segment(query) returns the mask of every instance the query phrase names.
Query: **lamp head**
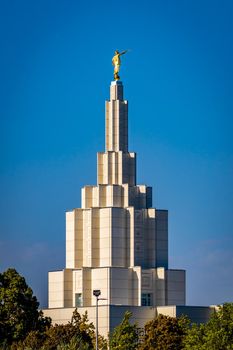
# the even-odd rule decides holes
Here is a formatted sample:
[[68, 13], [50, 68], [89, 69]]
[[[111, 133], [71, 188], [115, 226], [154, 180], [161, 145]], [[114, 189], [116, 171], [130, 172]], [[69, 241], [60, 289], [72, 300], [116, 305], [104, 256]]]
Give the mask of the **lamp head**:
[[101, 295], [101, 291], [99, 290], [93, 290], [93, 295], [97, 297], [99, 297]]

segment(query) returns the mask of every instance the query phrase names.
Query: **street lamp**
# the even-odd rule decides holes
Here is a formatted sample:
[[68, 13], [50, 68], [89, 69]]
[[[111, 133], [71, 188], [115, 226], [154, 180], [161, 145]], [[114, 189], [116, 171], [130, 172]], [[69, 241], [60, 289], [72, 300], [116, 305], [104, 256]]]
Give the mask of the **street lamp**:
[[99, 298], [100, 294], [101, 296], [101, 291], [99, 290], [93, 290], [93, 294], [96, 298], [96, 350], [98, 350], [98, 301], [101, 300], [108, 300], [105, 298]]

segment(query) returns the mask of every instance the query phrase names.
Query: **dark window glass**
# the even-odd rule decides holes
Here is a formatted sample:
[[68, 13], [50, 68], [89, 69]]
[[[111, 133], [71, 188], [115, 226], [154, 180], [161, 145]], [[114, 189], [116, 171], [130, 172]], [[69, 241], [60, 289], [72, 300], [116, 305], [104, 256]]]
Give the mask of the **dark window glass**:
[[76, 293], [75, 296], [75, 306], [78, 307], [83, 306], [82, 295], [81, 293]]
[[152, 306], [152, 294], [150, 293], [142, 293], [141, 300], [141, 305], [144, 306]]

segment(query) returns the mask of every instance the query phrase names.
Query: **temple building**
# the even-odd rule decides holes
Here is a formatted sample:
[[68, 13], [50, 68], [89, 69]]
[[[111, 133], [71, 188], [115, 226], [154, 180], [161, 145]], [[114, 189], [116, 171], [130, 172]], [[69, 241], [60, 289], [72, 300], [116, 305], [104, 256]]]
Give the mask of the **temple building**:
[[97, 185], [82, 187], [82, 201], [81, 208], [76, 208], [66, 213], [66, 265], [64, 270], [49, 272], [49, 286], [48, 309], [44, 310], [45, 316], [50, 316], [54, 323], [64, 323], [69, 321], [75, 308], [81, 313], [88, 311], [89, 320], [95, 324], [96, 308], [96, 298], [93, 294], [93, 290], [101, 290], [101, 300], [99, 300], [99, 332], [106, 335], [121, 321], [125, 311], [129, 309], [133, 314], [133, 319], [141, 326], [160, 312], [174, 317], [185, 313], [194, 321], [205, 321], [209, 316], [211, 309], [207, 307], [185, 307], [186, 301], [185, 270], [169, 269], [168, 254], [168, 210], [152, 208], [152, 187], [137, 184], [136, 169], [136, 153], [128, 151], [128, 101], [124, 99], [122, 81], [116, 80], [111, 82], [110, 89], [110, 98], [106, 103], [105, 128], [105, 152], [97, 153]]

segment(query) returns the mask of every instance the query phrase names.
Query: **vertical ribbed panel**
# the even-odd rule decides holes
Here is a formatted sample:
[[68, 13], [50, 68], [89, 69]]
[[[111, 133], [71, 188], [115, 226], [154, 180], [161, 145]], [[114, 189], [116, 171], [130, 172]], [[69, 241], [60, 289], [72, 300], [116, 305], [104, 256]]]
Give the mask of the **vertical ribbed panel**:
[[106, 101], [106, 120], [105, 135], [106, 151], [119, 151], [128, 152], [128, 106], [127, 101], [123, 101], [123, 86], [121, 82], [112, 82], [110, 89], [110, 101]]
[[117, 152], [109, 152], [111, 151], [103, 153], [98, 153], [97, 164], [98, 162], [98, 169], [97, 182], [99, 186], [101, 184], [108, 185], [114, 184], [117, 185], [127, 184], [131, 186], [136, 186], [136, 153], [126, 153], [121, 151]]
[[128, 153], [128, 102], [123, 99], [123, 84], [119, 81], [111, 82], [110, 91], [110, 100], [106, 102], [105, 111], [106, 109], [105, 132], [105, 153], [98, 153], [98, 176], [97, 183], [100, 184], [110, 185], [114, 184], [118, 185], [127, 184], [134, 186], [136, 185], [136, 153]]
[[111, 82], [110, 91], [110, 100], [123, 100], [123, 85], [121, 81], [113, 81]]

